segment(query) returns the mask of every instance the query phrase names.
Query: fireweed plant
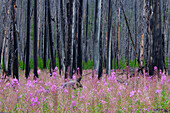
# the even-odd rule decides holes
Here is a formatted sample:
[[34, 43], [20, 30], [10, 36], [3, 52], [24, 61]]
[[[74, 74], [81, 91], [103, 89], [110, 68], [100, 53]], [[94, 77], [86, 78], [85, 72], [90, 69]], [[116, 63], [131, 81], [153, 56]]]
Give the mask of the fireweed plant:
[[[17, 79], [11, 79], [10, 77], [6, 79], [0, 79], [0, 112], [25, 112], [40, 113], [44, 113], [77, 112], [84, 112], [82, 113], [91, 112], [99, 113], [106, 112], [110, 113], [117, 112], [160, 112], [165, 111], [169, 112], [170, 108], [170, 77], [166, 75], [160, 71], [159, 73], [155, 66], [155, 75], [150, 77], [147, 76], [147, 73], [128, 79], [125, 83], [119, 83], [117, 80], [118, 78], [115, 72], [112, 71], [110, 76], [103, 75], [100, 81], [97, 78], [97, 74], [93, 79], [91, 74], [84, 76], [85, 74], [90, 73], [91, 70], [84, 70], [83, 73], [83, 78], [81, 82], [83, 86], [82, 88], [73, 89], [70, 85], [63, 89], [62, 85], [64, 82], [64, 76], [60, 77], [57, 67], [51, 78], [49, 72], [46, 70], [38, 70], [39, 78], [36, 80], [33, 79], [32, 71], [29, 78], [27, 79], [24, 78], [24, 72], [20, 72], [20, 80], [18, 83]], [[74, 80], [80, 75], [73, 75]], [[157, 76], [160, 75], [160, 77]]]

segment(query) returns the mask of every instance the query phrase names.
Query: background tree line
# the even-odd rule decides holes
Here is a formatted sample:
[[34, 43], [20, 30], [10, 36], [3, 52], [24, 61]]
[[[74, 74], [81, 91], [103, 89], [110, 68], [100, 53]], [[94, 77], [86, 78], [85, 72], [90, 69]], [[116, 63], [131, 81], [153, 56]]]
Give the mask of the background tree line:
[[[153, 74], [155, 65], [162, 70], [168, 68], [165, 66], [167, 59], [170, 59], [169, 33], [170, 19], [169, 0], [98, 0], [1, 0], [0, 3], [1, 8], [0, 13], [1, 14], [0, 21], [0, 63], [4, 74], [9, 75], [13, 74], [13, 77], [19, 78], [18, 68], [22, 66], [25, 71], [26, 78], [28, 78], [31, 67], [34, 67], [34, 73], [35, 77], [39, 77], [37, 71], [39, 63], [42, 63], [44, 69], [49, 68], [51, 72], [51, 75], [56, 66], [56, 61], [60, 72], [64, 74], [66, 79], [69, 75], [72, 79], [73, 69], [81, 75], [85, 64], [91, 61], [93, 61], [91, 65], [98, 75], [99, 80], [102, 75], [104, 69], [106, 68], [106, 73], [110, 74], [111, 69], [117, 69], [124, 68], [122, 65], [128, 66], [133, 60], [135, 65], [141, 69], [145, 68], [146, 71], [151, 75]], [[170, 62], [168, 62], [168, 66], [170, 66]], [[168, 69], [168, 73], [170, 73], [170, 69]]]

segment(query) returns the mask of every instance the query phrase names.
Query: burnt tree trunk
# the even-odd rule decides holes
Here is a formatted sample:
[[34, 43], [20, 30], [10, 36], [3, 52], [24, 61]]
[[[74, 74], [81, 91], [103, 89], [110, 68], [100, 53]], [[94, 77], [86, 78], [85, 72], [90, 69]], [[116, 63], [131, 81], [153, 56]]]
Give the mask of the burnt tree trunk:
[[68, 29], [68, 34], [67, 49], [66, 47], [67, 52], [66, 63], [66, 67], [65, 80], [68, 76], [66, 75], [70, 75], [70, 78], [72, 78], [72, 70], [71, 72], [72, 68], [72, 63], [71, 65], [72, 61], [71, 63], [72, 55], [72, 50], [73, 46], [72, 41], [72, 24], [73, 10], [73, 0], [70, 0], [68, 4], [67, 2], [67, 15]]
[[89, 18], [88, 20], [89, 17], [88, 12], [89, 14], [88, 1], [89, 0], [87, 0], [86, 7], [86, 33], [85, 46], [85, 61], [87, 64], [88, 60], [88, 55], [87, 50], [88, 46], [87, 48], [88, 35], [88, 22]]
[[61, 50], [61, 60], [62, 70], [64, 74], [65, 72], [65, 53], [64, 49], [65, 45], [65, 29], [64, 31], [65, 25], [64, 17], [63, 6], [63, 0], [59, 0], [59, 13], [60, 27], [60, 36]]
[[82, 38], [81, 40], [82, 28], [82, 24], [83, 14], [82, 16], [83, 12], [83, 0], [79, 0], [79, 6], [78, 13], [79, 11], [78, 16], [78, 46], [77, 61], [77, 66], [79, 69], [80, 74], [82, 77], [82, 40], [81, 42]]
[[26, 66], [25, 77], [28, 78], [30, 70], [29, 67], [29, 60], [30, 46], [30, 18], [31, 20], [30, 15], [31, 1], [32, 0], [28, 0], [27, 5], [27, 36], [26, 49]]
[[44, 31], [44, 50], [43, 63], [43, 68], [45, 69], [46, 68], [46, 64], [47, 60], [46, 62], [47, 58], [47, 0], [45, 0], [45, 23], [44, 28], [45, 26]]
[[50, 46], [51, 60], [52, 68], [54, 71], [56, 64], [54, 57], [54, 55], [53, 51], [54, 53], [53, 48], [53, 44], [52, 31], [51, 18], [50, 4], [50, 0], [48, 0], [48, 18], [49, 32], [49, 42]]
[[76, 72], [77, 70], [77, 51], [76, 47], [77, 41], [77, 0], [74, 0], [73, 5], [73, 22], [72, 31], [72, 35], [73, 41], [72, 39], [73, 43], [72, 41], [73, 45], [73, 57], [72, 61], [73, 63], [72, 62], [73, 68], [73, 69], [71, 69], [72, 72], [73, 70], [74, 69]]
[[151, 18], [151, 22], [150, 26], [152, 35], [151, 38], [151, 54], [149, 66], [149, 74], [152, 75], [154, 74], [154, 66], [157, 66], [158, 68], [158, 70], [163, 70], [163, 55], [162, 51], [163, 49], [162, 42], [162, 38], [161, 23], [161, 1], [159, 0], [153, 0], [152, 2], [151, 0], [151, 5], [153, 9], [153, 14]]
[[[57, 37], [57, 49], [59, 61], [59, 74], [61, 75], [62, 64], [61, 63], [61, 53], [60, 46], [61, 48], [60, 40], [59, 27], [59, 18], [58, 13], [59, 15], [58, 8], [57, 6], [56, 9], [56, 23], [57, 21], [56, 25]], [[56, 2], [57, 4], [56, 5], [60, 2]]]
[[34, 49], [33, 47], [34, 51], [34, 77], [37, 77], [38, 79], [37, 67], [38, 69], [38, 60], [37, 49], [37, 45], [38, 33], [38, 29], [37, 16], [37, 7], [38, 3], [37, 5], [37, 0], [34, 0]]
[[14, 56], [13, 69], [13, 78], [15, 78], [19, 80], [18, 67], [18, 45], [17, 30], [17, 24], [16, 11], [17, 11], [16, 0], [14, 0], [12, 1], [13, 13], [13, 31], [14, 45], [14, 54], [13, 58]]

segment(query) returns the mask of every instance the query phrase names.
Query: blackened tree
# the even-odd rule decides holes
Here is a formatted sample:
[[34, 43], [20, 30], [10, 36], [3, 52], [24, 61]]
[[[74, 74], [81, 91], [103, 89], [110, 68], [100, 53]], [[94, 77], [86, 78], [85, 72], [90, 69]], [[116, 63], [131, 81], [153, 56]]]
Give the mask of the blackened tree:
[[17, 28], [17, 21], [16, 12], [17, 14], [16, 10], [17, 12], [16, 0], [14, 0], [12, 1], [13, 13], [13, 31], [14, 45], [14, 54], [13, 59], [14, 57], [13, 68], [13, 78], [15, 78], [19, 80], [18, 69], [18, 43], [17, 32], [16, 28], [17, 30], [16, 26]]
[[29, 58], [30, 44], [30, 12], [31, 4], [31, 0], [28, 0], [27, 3], [27, 36], [26, 49], [26, 69], [25, 74], [26, 78], [28, 78], [30, 69], [29, 68]]
[[150, 2], [152, 9], [151, 13], [152, 13], [150, 25], [151, 32], [152, 36], [151, 34], [151, 40], [152, 40], [150, 44], [151, 44], [150, 47], [151, 47], [150, 50], [151, 53], [149, 54], [151, 55], [149, 65], [149, 74], [152, 75], [154, 74], [154, 66], [157, 66], [158, 68], [158, 70], [163, 70], [163, 53], [162, 49], [163, 51], [162, 40], [163, 42], [162, 38], [161, 23], [161, 0], [155, 0]]
[[80, 74], [81, 76], [82, 74], [82, 45], [81, 40], [82, 28], [82, 24], [83, 10], [83, 0], [79, 0], [79, 6], [78, 13], [79, 11], [78, 16], [78, 46], [77, 61], [77, 67], [79, 68]]
[[38, 79], [37, 67], [38, 69], [38, 59], [37, 50], [37, 46], [38, 32], [37, 18], [37, 7], [38, 3], [37, 5], [37, 0], [34, 0], [34, 77], [37, 77]]

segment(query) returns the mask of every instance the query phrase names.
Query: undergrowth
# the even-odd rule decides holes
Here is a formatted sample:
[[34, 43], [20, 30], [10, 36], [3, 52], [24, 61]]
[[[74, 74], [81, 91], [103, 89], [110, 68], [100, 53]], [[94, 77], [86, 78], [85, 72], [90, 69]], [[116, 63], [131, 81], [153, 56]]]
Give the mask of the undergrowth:
[[[63, 89], [62, 85], [64, 82], [64, 77], [58, 75], [58, 71], [53, 73], [56, 76], [49, 77], [49, 74], [47, 70], [38, 71], [39, 79], [33, 81], [33, 75], [32, 71], [28, 81], [24, 77], [24, 72], [20, 70], [20, 79], [19, 83], [16, 79], [9, 78], [5, 79], [0, 79], [0, 112], [20, 112], [43, 113], [47, 113], [52, 112], [50, 113], [73, 112], [93, 112], [97, 113], [108, 112], [135, 112], [139, 113], [144, 112], [159, 112], [166, 111], [170, 110], [170, 78], [163, 73], [160, 73], [162, 78], [158, 79], [155, 74], [155, 76], [151, 77], [147, 77], [142, 75], [130, 79], [123, 84], [117, 81], [118, 78], [113, 70], [110, 76], [103, 75], [102, 79], [99, 81], [96, 74], [94, 78], [89, 75], [83, 77], [81, 81], [83, 88], [74, 89], [69, 86]], [[92, 70], [84, 70], [83, 74], [89, 73]], [[73, 78], [74, 80], [79, 76], [74, 74]], [[6, 80], [9, 79], [9, 81]]]

